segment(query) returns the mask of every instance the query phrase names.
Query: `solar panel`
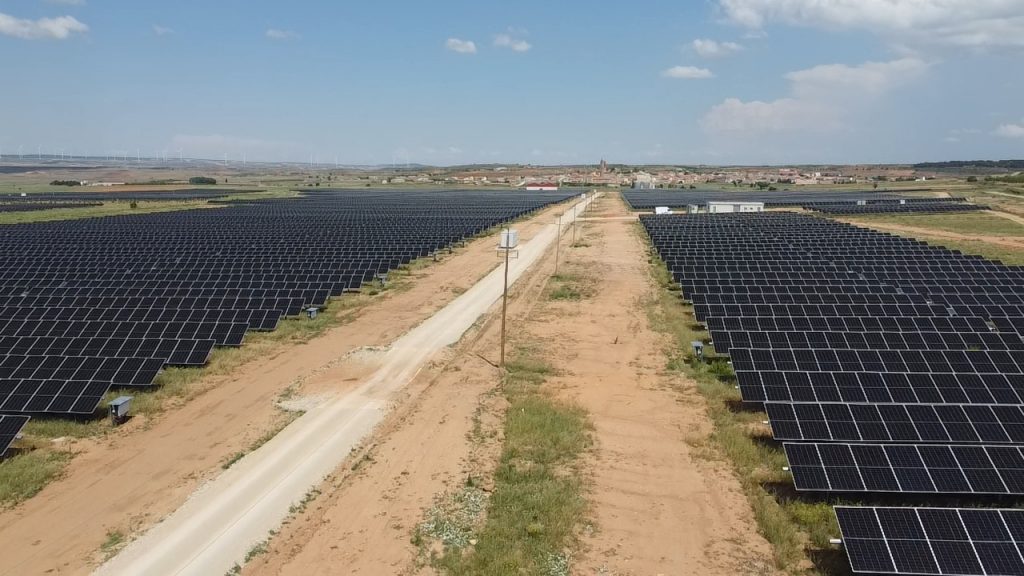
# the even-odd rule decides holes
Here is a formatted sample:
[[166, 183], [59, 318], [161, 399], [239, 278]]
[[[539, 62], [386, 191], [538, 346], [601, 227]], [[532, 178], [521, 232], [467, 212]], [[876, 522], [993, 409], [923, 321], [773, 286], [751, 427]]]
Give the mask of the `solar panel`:
[[1024, 406], [1010, 405], [821, 403], [785, 403], [767, 402], [765, 406], [774, 436], [777, 440], [891, 443], [954, 443], [983, 444], [1024, 443]]
[[29, 417], [21, 415], [6, 415], [0, 414], [0, 457], [4, 456], [13, 441], [17, 438], [25, 424], [29, 421]]
[[836, 506], [835, 510], [843, 539], [843, 543], [854, 573], [975, 576], [996, 575], [1024, 575], [1024, 511], [1003, 509], [860, 507]]
[[93, 415], [102, 398], [112, 386], [111, 381], [95, 381], [19, 379], [0, 379], [0, 412], [35, 413], [42, 413], [66, 415]]
[[[1023, 268], [819, 217], [788, 213], [700, 215], [642, 215], [641, 222], [699, 322], [707, 323], [715, 353], [729, 355], [743, 401], [764, 402], [774, 437], [783, 441], [796, 489], [833, 494], [941, 494], [963, 499], [1021, 494], [1024, 489], [1024, 274]], [[1019, 546], [1024, 532], [1024, 511], [939, 511], [927, 509], [848, 509], [837, 509], [854, 571], [862, 573], [927, 574], [1024, 574], [1024, 550]], [[863, 207], [820, 199], [805, 205], [821, 212], [841, 213], [942, 211], [957, 212], [979, 209], [962, 201], [898, 202], [866, 197]], [[994, 513], [995, 520], [975, 516]]]
[[736, 371], [737, 380], [743, 399], [750, 402], [825, 402], [903, 404], [921, 403], [926, 404], [946, 403], [951, 404], [1000, 404], [1015, 405], [1024, 404], [1024, 376], [1012, 374], [1005, 375], [994, 369], [991, 373], [954, 373], [864, 372], [744, 371]]
[[1017, 446], [915, 445], [901, 444], [846, 444], [786, 443], [784, 446], [797, 490], [811, 491], [932, 493], [947, 494], [1024, 494], [1024, 456]]
[[[282, 316], [298, 316], [308, 305], [329, 306], [329, 300], [392, 270], [506, 222], [576, 196], [571, 192], [545, 193], [497, 191], [343, 191], [318, 189], [306, 191], [296, 198], [224, 201], [218, 210], [188, 210], [0, 226], [0, 410], [13, 413], [91, 414], [109, 387], [150, 386], [163, 365], [199, 366], [206, 363], [213, 346], [241, 346], [247, 330], [275, 330]], [[103, 198], [209, 200], [227, 192], [195, 190], [178, 193], [150, 192], [102, 193]], [[94, 192], [31, 195], [33, 201], [100, 201]], [[26, 200], [0, 194], [0, 203], [20, 206]]]

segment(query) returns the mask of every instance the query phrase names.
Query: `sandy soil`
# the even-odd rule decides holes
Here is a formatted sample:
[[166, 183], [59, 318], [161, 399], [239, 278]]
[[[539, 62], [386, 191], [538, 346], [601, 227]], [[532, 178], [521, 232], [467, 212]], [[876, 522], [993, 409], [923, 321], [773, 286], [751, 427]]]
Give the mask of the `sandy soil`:
[[703, 399], [691, 381], [664, 371], [670, 340], [650, 329], [644, 307], [657, 289], [648, 272], [647, 253], [632, 221], [615, 216], [626, 207], [617, 198], [603, 201], [608, 215], [589, 224], [584, 247], [573, 249], [570, 270], [592, 278], [594, 295], [578, 302], [548, 303], [540, 319], [527, 328], [551, 352], [560, 375], [549, 382], [564, 397], [586, 408], [594, 424], [597, 443], [592, 460], [592, 498], [596, 531], [584, 541], [587, 549], [576, 561], [575, 573], [621, 575], [686, 574], [761, 574], [770, 572], [771, 546], [757, 533], [755, 519], [729, 466], [700, 457], [712, 428]]
[[[401, 403], [365, 450], [355, 455], [320, 487], [324, 494], [272, 539], [269, 552], [246, 565], [242, 574], [330, 575], [339, 573], [368, 575], [430, 573], [430, 568], [417, 560], [418, 549], [411, 542], [412, 531], [436, 496], [459, 488], [468, 476], [485, 477], [494, 467], [499, 450], [504, 403], [493, 394], [499, 373], [494, 365], [498, 356], [500, 319], [492, 314], [483, 324], [466, 335], [460, 343], [421, 374], [405, 391], [410, 401]], [[554, 263], [551, 252], [512, 289], [509, 307], [509, 323], [518, 326], [536, 304]], [[477, 442], [468, 438], [476, 427]]]
[[[130, 535], [141, 532], [177, 508], [198, 486], [221, 472], [221, 464], [233, 454], [246, 448], [281, 418], [275, 403], [282, 390], [299, 385], [303, 396], [323, 392], [326, 380], [344, 384], [332, 390], [336, 393], [354, 384], [373, 367], [364, 362], [339, 363], [339, 359], [359, 349], [387, 344], [427, 318], [497, 265], [493, 238], [482, 238], [437, 264], [415, 273], [414, 284], [406, 291], [387, 292], [359, 312], [352, 321], [305, 343], [284, 345], [224, 376], [210, 376], [196, 387], [204, 391], [182, 405], [148, 421], [141, 418], [101, 439], [73, 441], [66, 447], [76, 453], [63, 478], [49, 485], [35, 497], [15, 508], [0, 513], [0, 575], [85, 574], [101, 560], [100, 548], [108, 531], [119, 531]], [[524, 242], [552, 221], [565, 207], [554, 207], [528, 222], [517, 224]]]
[[[691, 447], [704, 445], [711, 428], [702, 400], [690, 381], [663, 372], [667, 340], [650, 330], [641, 305], [656, 288], [647, 271], [647, 254], [620, 200], [604, 200], [584, 229], [585, 247], [562, 248], [563, 268], [585, 272], [593, 281], [594, 296], [577, 303], [555, 303], [540, 297], [552, 265], [552, 255], [518, 286], [510, 308], [512, 332], [542, 343], [545, 354], [559, 374], [548, 383], [561, 396], [587, 407], [595, 427], [595, 448], [589, 459], [594, 531], [584, 538], [585, 549], [575, 561], [578, 574], [770, 574], [770, 546], [757, 534], [752, 513], [728, 465], [699, 458]], [[363, 456], [357, 454], [324, 485], [324, 494], [272, 539], [269, 552], [244, 567], [245, 575], [368, 574], [432, 574], [409, 539], [436, 496], [459, 487], [468, 476], [492, 472], [499, 445], [503, 404], [493, 393], [499, 374], [477, 354], [493, 359], [498, 323], [491, 319], [413, 383], [408, 392], [416, 397], [392, 416]]]
[[985, 212], [986, 213], [1016, 222], [1016, 223], [1024, 225], [1024, 217], [1018, 215], [996, 210], [990, 210]]

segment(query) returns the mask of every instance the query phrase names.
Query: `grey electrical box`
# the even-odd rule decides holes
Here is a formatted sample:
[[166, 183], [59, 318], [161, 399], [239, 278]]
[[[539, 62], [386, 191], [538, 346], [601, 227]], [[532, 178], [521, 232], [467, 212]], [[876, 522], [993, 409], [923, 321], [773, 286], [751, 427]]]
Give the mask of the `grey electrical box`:
[[519, 242], [519, 234], [518, 230], [507, 229], [501, 232], [499, 248], [502, 249], [513, 249], [517, 247]]
[[703, 358], [704, 353], [703, 352], [704, 345], [702, 341], [692, 341], [691, 343], [694, 353], [697, 358]]
[[305, 310], [307, 315], [308, 319], [312, 320], [316, 318], [318, 314], [319, 310], [319, 308], [315, 307], [310, 307]]
[[114, 425], [119, 425], [126, 421], [129, 415], [131, 402], [133, 398], [132, 396], [120, 396], [110, 402], [109, 407], [111, 420]]

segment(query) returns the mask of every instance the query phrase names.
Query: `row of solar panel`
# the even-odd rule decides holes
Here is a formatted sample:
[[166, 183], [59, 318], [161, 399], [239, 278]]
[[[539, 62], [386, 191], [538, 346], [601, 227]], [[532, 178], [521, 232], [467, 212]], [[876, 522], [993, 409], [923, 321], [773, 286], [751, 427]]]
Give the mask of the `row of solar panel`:
[[[1024, 375], [1015, 357], [1019, 344], [1019, 295], [1024, 292], [1019, 269], [983, 263], [946, 251], [920, 249], [903, 240], [867, 231], [850, 234], [848, 226], [796, 215], [761, 214], [702, 217], [642, 216], [656, 249], [663, 243], [671, 272], [681, 281], [684, 295], [697, 303], [694, 316], [710, 325], [716, 352], [730, 353], [743, 400], [764, 402], [774, 438], [787, 441], [784, 446], [797, 490], [833, 492], [1024, 495]], [[1005, 516], [1002, 511], [837, 508], [844, 540], [854, 571], [917, 574], [1024, 574], [1024, 512]], [[823, 300], [847, 294], [893, 294], [892, 289], [942, 305], [850, 306], [747, 305], [761, 294], [824, 294]], [[898, 517], [890, 526], [865, 535], [855, 524], [870, 515], [876, 526]], [[806, 270], [819, 271], [817, 281]], [[828, 289], [845, 284], [853, 289]]]
[[794, 331], [790, 332], [776, 331], [712, 331], [711, 335], [715, 351], [722, 354], [729, 354], [732, 348], [755, 349], [826, 349], [839, 350], [843, 349], [888, 350], [1024, 350], [1024, 341], [1017, 332], [1006, 333], [901, 332], [858, 332], [824, 331], [816, 332]]
[[92, 414], [110, 387], [153, 385], [162, 366], [169, 364], [196, 365], [206, 362], [213, 345], [240, 345], [247, 329], [274, 330], [283, 315], [296, 315], [308, 305], [324, 306], [330, 297], [357, 287], [381, 274], [501, 223], [575, 196], [569, 193], [463, 192], [320, 192], [297, 198], [231, 202], [216, 210], [193, 210], [6, 226], [0, 235], [0, 413]]
[[900, 403], [1005, 404], [1014, 405], [1024, 403], [1024, 375], [998, 373], [971, 374], [950, 372], [921, 373], [865, 371], [861, 372], [762, 371], [747, 371], [737, 370], [736, 374], [737, 382], [744, 400], [750, 402], [849, 402]]
[[988, 210], [988, 206], [947, 202], [934, 202], [932, 203], [893, 204], [850, 205], [838, 204], [813, 204], [803, 205], [805, 209], [832, 215], [884, 214], [891, 213], [939, 213], [966, 212]]

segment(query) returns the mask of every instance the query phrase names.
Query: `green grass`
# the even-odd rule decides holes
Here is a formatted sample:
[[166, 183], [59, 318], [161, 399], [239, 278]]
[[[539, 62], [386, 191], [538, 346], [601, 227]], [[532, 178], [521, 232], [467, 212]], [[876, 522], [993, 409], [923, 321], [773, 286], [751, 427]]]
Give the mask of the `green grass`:
[[120, 548], [126, 543], [126, 537], [124, 533], [118, 530], [109, 530], [106, 534], [106, 539], [101, 545], [100, 549], [103, 556], [104, 560], [108, 560], [115, 555]]
[[998, 260], [1007, 265], [1024, 265], [1024, 250], [982, 241], [966, 240], [954, 240], [929, 236], [921, 234], [899, 234], [903, 236], [916, 238], [935, 246], [943, 246], [947, 248], [960, 251], [966, 254], [980, 256], [993, 260]]
[[244, 559], [244, 563], [248, 563], [257, 557], [266, 553], [269, 549], [269, 540], [264, 540], [252, 546], [247, 552]]
[[63, 470], [64, 466], [71, 458], [71, 453], [54, 450], [35, 450], [22, 454], [17, 454], [0, 462], [0, 506], [10, 507], [30, 498], [39, 492], [46, 484], [58, 477]]
[[543, 391], [542, 385], [553, 370], [544, 361], [521, 349], [508, 365], [501, 389], [509, 402], [504, 429], [504, 443], [495, 477], [494, 488], [487, 505], [486, 520], [477, 533], [475, 547], [446, 544], [444, 556], [435, 560], [436, 566], [447, 574], [508, 576], [527, 574], [568, 575], [569, 559], [567, 551], [577, 546], [576, 529], [585, 519], [587, 505], [578, 460], [591, 444], [589, 419], [584, 409], [553, 399]]
[[[579, 271], [564, 271], [552, 276], [548, 288], [548, 296], [549, 300], [578, 301], [594, 295], [596, 288], [596, 278]], [[563, 265], [563, 270], [569, 267], [567, 263]]]
[[934, 229], [953, 233], [970, 235], [1009, 236], [1024, 236], [1024, 225], [1008, 219], [982, 212], [975, 213], [929, 214], [890, 214], [859, 216], [849, 218], [859, 223], [870, 224], [875, 223], [900, 225]]
[[[791, 480], [782, 469], [788, 463], [780, 447], [760, 432], [760, 422], [768, 418], [763, 413], [736, 409], [741, 399], [731, 368], [722, 360], [716, 360], [710, 347], [705, 348], [706, 360], [693, 359], [690, 343], [695, 340], [706, 340], [709, 335], [692, 321], [692, 307], [684, 305], [677, 291], [671, 290], [672, 278], [663, 262], [652, 255], [650, 270], [654, 281], [661, 288], [652, 299], [643, 303], [651, 328], [668, 335], [674, 345], [666, 351], [667, 369], [677, 371], [695, 381], [699, 392], [706, 400], [713, 429], [707, 446], [695, 446], [710, 458], [723, 455], [732, 467], [753, 511], [759, 531], [772, 546], [774, 563], [777, 568], [792, 573], [802, 573], [800, 566], [808, 560], [809, 552], [832, 553], [827, 539], [838, 536], [831, 504], [827, 502], [806, 502], [793, 497]], [[838, 574], [840, 569], [829, 566], [821, 573]], [[643, 234], [641, 225], [637, 224], [639, 234]]]

